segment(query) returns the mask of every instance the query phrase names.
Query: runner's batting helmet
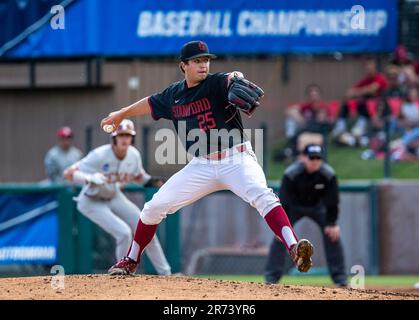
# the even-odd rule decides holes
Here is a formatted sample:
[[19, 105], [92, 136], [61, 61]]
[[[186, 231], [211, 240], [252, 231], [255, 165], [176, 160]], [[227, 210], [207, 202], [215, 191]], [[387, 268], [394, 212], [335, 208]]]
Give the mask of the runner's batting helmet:
[[137, 135], [136, 134], [134, 125], [133, 121], [132, 121], [128, 119], [124, 119], [120, 124], [116, 130], [112, 133], [112, 136], [116, 136], [120, 134], [129, 134], [133, 136]]

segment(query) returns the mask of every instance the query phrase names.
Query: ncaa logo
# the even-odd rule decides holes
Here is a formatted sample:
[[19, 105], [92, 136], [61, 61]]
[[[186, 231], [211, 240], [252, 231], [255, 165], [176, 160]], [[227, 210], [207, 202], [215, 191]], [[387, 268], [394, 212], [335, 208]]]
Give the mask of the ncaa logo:
[[109, 170], [110, 165], [107, 163], [103, 165], [102, 170], [104, 172], [110, 171]]

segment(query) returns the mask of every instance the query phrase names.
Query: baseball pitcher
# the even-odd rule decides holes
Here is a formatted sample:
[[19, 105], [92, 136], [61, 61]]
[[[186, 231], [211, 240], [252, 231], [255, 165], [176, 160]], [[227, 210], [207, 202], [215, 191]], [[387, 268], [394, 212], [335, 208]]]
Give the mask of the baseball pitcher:
[[[268, 186], [262, 169], [258, 163], [250, 142], [244, 133], [240, 111], [250, 116], [259, 106], [259, 102], [264, 93], [257, 85], [245, 79], [240, 72], [209, 74], [210, 60], [216, 57], [209, 52], [206, 44], [201, 41], [191, 41], [182, 47], [179, 67], [184, 74], [185, 80], [174, 83], [160, 93], [154, 94], [118, 111], [113, 112], [101, 122], [102, 128], [117, 128], [124, 118], [141, 115], [150, 114], [156, 120], [163, 118], [173, 121], [176, 130], [180, 135], [180, 127], [186, 128], [186, 137], [194, 136], [196, 139], [180, 139], [185, 145], [185, 149], [194, 157], [184, 168], [171, 177], [144, 207], [139, 220], [133, 241], [126, 257], [110, 268], [109, 274], [131, 274], [136, 270], [141, 254], [155, 234], [158, 225], [165, 217], [215, 191], [228, 189], [256, 208], [277, 237], [286, 247], [299, 271], [307, 272], [312, 264], [313, 245], [306, 239], [298, 240], [278, 198]], [[219, 134], [229, 132], [228, 136]]]
[[[135, 182], [142, 183], [146, 186], [160, 187], [163, 183], [161, 179], [149, 176], [143, 168], [140, 154], [138, 150], [131, 145], [136, 134], [133, 122], [129, 120], [123, 120], [112, 134], [112, 143], [98, 147], [90, 152], [87, 156], [65, 170], [64, 177], [68, 180], [84, 186], [76, 199], [78, 210], [112, 236], [116, 242], [116, 257], [117, 261], [123, 258], [130, 246], [133, 234], [140, 216], [140, 210], [122, 193], [121, 188], [129, 182]], [[171, 269], [167, 261], [157, 237], [153, 236], [146, 249], [146, 253], [159, 275], [171, 275]]]

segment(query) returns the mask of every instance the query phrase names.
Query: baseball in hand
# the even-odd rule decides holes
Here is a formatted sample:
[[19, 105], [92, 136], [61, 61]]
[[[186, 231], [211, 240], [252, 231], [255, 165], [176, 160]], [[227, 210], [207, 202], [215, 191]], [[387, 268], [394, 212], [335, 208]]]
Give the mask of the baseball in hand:
[[104, 124], [103, 129], [106, 133], [112, 133], [114, 129], [114, 125], [105, 125]]

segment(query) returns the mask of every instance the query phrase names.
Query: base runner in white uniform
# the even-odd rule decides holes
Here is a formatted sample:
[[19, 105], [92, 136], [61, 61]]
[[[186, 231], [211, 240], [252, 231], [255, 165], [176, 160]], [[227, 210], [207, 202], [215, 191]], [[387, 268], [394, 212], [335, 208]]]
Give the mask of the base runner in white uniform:
[[[112, 144], [103, 145], [91, 151], [87, 156], [65, 170], [64, 176], [67, 180], [84, 185], [77, 199], [77, 207], [80, 212], [99, 226], [113, 237], [116, 242], [116, 257], [117, 261], [123, 258], [130, 246], [137, 223], [140, 217], [140, 210], [122, 193], [121, 188], [129, 182], [137, 182], [149, 186], [160, 187], [163, 183], [161, 179], [151, 177], [143, 168], [139, 151], [131, 145], [136, 133], [132, 120], [124, 120], [112, 134]], [[145, 251], [159, 275], [171, 275], [171, 268], [167, 261], [157, 236], [153, 236]]]
[[[171, 177], [144, 207], [128, 254], [109, 270], [110, 274], [130, 274], [135, 272], [142, 252], [149, 242], [154, 236], [158, 225], [166, 216], [199, 199], [212, 192], [228, 189], [256, 208], [279, 240], [284, 244], [300, 272], [307, 272], [312, 264], [313, 245], [306, 239], [298, 240], [278, 198], [268, 186], [262, 169], [257, 161], [250, 142], [244, 134], [240, 111], [250, 115], [259, 105], [263, 92], [259, 87], [244, 78], [241, 72], [209, 74], [210, 59], [216, 57], [209, 53], [207, 45], [201, 41], [191, 41], [182, 47], [179, 67], [185, 76], [185, 80], [174, 83], [160, 93], [154, 94], [118, 111], [113, 112], [100, 123], [103, 129], [116, 128], [124, 118], [139, 115], [151, 114], [154, 119], [164, 118], [173, 121], [175, 127], [188, 153], [194, 156], [184, 168]], [[193, 139], [182, 139], [181, 127], [186, 128], [186, 136]], [[228, 132], [228, 137], [222, 134]]]

